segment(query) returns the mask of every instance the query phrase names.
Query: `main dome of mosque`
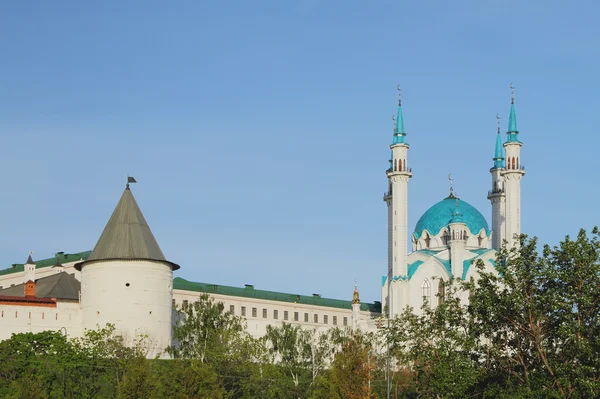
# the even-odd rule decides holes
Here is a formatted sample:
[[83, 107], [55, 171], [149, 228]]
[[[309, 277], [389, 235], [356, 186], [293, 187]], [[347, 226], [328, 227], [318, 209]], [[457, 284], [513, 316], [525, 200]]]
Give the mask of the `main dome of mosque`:
[[[444, 228], [448, 226], [452, 219], [457, 206], [457, 198], [451, 195], [431, 207], [421, 216], [416, 225], [414, 235], [418, 238], [426, 231], [430, 234], [435, 236]], [[458, 206], [463, 220], [470, 232], [474, 235], [478, 234], [483, 228], [486, 235], [490, 235], [491, 231], [485, 218], [477, 209], [465, 201], [459, 199]]]

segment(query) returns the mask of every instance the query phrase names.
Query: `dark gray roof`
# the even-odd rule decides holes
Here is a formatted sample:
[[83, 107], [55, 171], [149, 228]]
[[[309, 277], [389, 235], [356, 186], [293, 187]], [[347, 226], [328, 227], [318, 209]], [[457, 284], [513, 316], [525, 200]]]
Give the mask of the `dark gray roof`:
[[35, 265], [35, 263], [32, 258], [31, 255], [32, 254], [29, 254], [28, 258], [25, 264], [34, 265]]
[[[35, 298], [53, 298], [60, 299], [79, 300], [80, 282], [68, 273], [63, 272], [44, 277], [36, 280]], [[0, 296], [8, 296], [25, 297], [25, 293], [24, 284], [21, 284], [0, 290]]]
[[149, 227], [129, 187], [127, 187], [121, 197], [93, 251], [86, 261], [75, 266], [79, 271], [84, 264], [99, 260], [114, 260], [118, 259], [135, 260], [153, 260], [169, 263], [175, 271], [180, 266], [167, 261]]

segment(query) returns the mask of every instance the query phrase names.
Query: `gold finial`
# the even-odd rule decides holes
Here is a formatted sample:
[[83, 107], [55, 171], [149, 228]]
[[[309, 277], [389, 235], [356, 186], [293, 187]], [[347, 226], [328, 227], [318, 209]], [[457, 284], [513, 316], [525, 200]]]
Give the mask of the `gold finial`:
[[498, 112], [496, 115], [497, 123], [497, 131], [499, 135], [500, 133], [500, 121], [501, 117], [500, 119]]
[[450, 185], [450, 196], [454, 196], [453, 189], [453, 181], [455, 180], [451, 177], [451, 173], [450, 175], [449, 173], [448, 178]]
[[401, 106], [401, 102], [402, 90], [400, 87], [400, 85], [397, 85], [398, 95], [398, 105]]
[[360, 300], [359, 295], [358, 288], [356, 280], [354, 282], [354, 291], [352, 300], [352, 304], [360, 304]]
[[514, 104], [514, 87], [512, 83], [510, 83], [511, 95], [511, 103]]

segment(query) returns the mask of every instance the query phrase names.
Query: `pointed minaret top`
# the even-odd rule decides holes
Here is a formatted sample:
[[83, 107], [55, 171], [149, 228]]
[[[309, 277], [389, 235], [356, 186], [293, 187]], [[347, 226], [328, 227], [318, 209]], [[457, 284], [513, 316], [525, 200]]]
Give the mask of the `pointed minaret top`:
[[500, 129], [500, 118], [498, 113], [496, 116], [498, 124], [497, 131], [497, 136], [496, 141], [495, 152], [493, 160], [494, 161], [494, 165], [493, 169], [505, 168], [504, 156], [503, 151], [501, 134]]
[[398, 107], [396, 120], [395, 133], [404, 134], [405, 134], [404, 127], [403, 118], [401, 98], [401, 94], [402, 90], [398, 84], [397, 88], [398, 92]]
[[179, 266], [171, 262], [167, 261], [149, 227], [130, 189], [128, 184], [123, 193], [94, 249], [86, 261], [75, 266], [80, 271], [83, 264], [100, 260], [153, 260], [170, 264], [173, 270], [178, 270]]
[[[510, 136], [513, 134], [518, 134], [516, 115], [514, 103], [514, 87], [511, 82], [510, 86], [511, 90], [511, 105], [508, 124], [508, 128], [507, 132], [509, 135], [509, 139], [508, 141], [517, 141], [516, 136], [512, 137]], [[511, 140], [511, 138], [514, 138], [514, 140]]]
[[30, 250], [26, 263], [24, 264], [31, 265], [35, 265], [35, 262], [33, 261], [32, 256], [33, 252], [31, 251]]
[[403, 115], [401, 101], [401, 92], [402, 90], [399, 85], [397, 86], [398, 92], [398, 107], [396, 117], [395, 119], [394, 138], [392, 145], [396, 144], [405, 143], [405, 137], [406, 133], [404, 129]]

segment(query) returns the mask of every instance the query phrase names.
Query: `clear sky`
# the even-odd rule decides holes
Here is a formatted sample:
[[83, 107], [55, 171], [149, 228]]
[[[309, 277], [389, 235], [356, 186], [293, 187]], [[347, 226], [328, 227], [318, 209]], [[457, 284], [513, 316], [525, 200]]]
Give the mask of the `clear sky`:
[[380, 300], [380, 284], [387, 267], [386, 206], [383, 201], [396, 100], [396, 84], [402, 85], [404, 115], [413, 177], [409, 185], [409, 231], [423, 212], [448, 194], [447, 173], [454, 175], [456, 191], [490, 220], [492, 208], [487, 200], [498, 112], [505, 132], [510, 102], [509, 82], [516, 87], [516, 108], [526, 174], [522, 183], [522, 230], [554, 245], [567, 234], [598, 224], [598, 111], [600, 86], [599, 5], [592, 1], [314, 1], [25, 1], [0, 1], [0, 267], [24, 261], [31, 250], [37, 259], [51, 257], [56, 251], [75, 252], [92, 249], [122, 192], [128, 173], [139, 181], [132, 189], [166, 257], [183, 267], [175, 274], [193, 281], [238, 286], [248, 283], [263, 289], [350, 299], [356, 278], [364, 301]]

